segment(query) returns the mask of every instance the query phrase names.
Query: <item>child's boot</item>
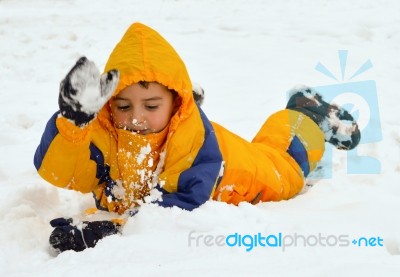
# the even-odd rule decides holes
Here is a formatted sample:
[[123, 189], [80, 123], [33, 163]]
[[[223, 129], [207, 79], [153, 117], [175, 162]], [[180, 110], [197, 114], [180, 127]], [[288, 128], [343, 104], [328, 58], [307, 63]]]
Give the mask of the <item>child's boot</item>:
[[295, 110], [303, 113], [312, 119], [320, 127], [324, 134], [326, 141], [332, 144], [339, 149], [350, 150], [356, 147], [360, 141], [361, 135], [357, 124], [351, 114], [341, 107], [328, 103], [323, 100], [321, 95], [317, 93], [314, 89], [304, 86], [296, 87], [290, 91], [290, 98], [287, 105], [287, 109]]

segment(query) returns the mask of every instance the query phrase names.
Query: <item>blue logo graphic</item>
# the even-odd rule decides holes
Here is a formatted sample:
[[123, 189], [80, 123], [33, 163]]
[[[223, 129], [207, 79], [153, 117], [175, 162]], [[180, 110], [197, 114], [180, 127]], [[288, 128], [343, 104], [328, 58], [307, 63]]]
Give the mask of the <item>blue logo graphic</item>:
[[[325, 100], [343, 107], [350, 112], [357, 121], [361, 132], [361, 138], [360, 145], [374, 143], [382, 140], [382, 135], [378, 102], [376, 84], [374, 80], [369, 80], [354, 82], [353, 79], [373, 67], [372, 63], [369, 59], [365, 62], [345, 81], [348, 50], [338, 50], [341, 75], [339, 79], [319, 61], [314, 69], [339, 83], [334, 84], [314, 87], [315, 90], [321, 93]], [[360, 156], [358, 152], [358, 147], [347, 152], [347, 174], [379, 174], [381, 171], [381, 164], [376, 158], [368, 156]], [[326, 165], [324, 169], [322, 178], [332, 178], [332, 162], [333, 146], [327, 145], [322, 163]]]
[[361, 237], [356, 240], [357, 239], [353, 239], [352, 242], [352, 244], [359, 247], [365, 246], [366, 247], [374, 247], [378, 246], [382, 247], [383, 245], [383, 239], [379, 236], [377, 237], [371, 237], [369, 238], [365, 237]]
[[287, 234], [280, 232], [276, 234], [262, 234], [261, 232], [250, 234], [247, 233], [243, 234], [237, 232], [226, 235], [221, 235], [203, 234], [192, 231], [188, 234], [188, 247], [194, 246], [199, 247], [203, 246], [208, 247], [243, 247], [247, 253], [256, 248], [264, 248], [279, 249], [283, 252], [292, 247], [347, 247], [351, 246], [353, 247], [368, 248], [383, 247], [384, 240], [379, 236], [366, 237], [364, 236], [356, 238], [351, 240], [349, 235], [345, 234], [341, 234], [337, 235], [333, 234], [323, 234], [321, 233], [305, 235], [297, 233]]

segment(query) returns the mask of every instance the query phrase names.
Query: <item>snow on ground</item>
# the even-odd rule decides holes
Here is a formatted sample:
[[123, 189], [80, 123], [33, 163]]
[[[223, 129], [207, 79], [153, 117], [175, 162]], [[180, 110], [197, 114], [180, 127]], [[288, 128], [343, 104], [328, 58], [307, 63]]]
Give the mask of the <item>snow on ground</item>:
[[[400, 18], [398, 14], [400, 4], [395, 0], [318, 1], [222, 0], [87, 1], [79, 0], [0, 0], [0, 94], [3, 104], [0, 113], [0, 235], [0, 276], [111, 276], [153, 276], [163, 274], [167, 276], [254, 276], [400, 276], [400, 128], [397, 99], [400, 71]], [[206, 89], [204, 109], [210, 118], [250, 140], [268, 115], [284, 107], [288, 89], [297, 84], [316, 86], [342, 85], [368, 58], [374, 66], [350, 81], [357, 82], [372, 80], [376, 86], [378, 121], [373, 132], [382, 132], [382, 139], [361, 144], [356, 153], [374, 158], [380, 162], [380, 170], [372, 174], [348, 174], [347, 165], [352, 162], [343, 152], [334, 151], [331, 158], [333, 171], [331, 178], [308, 182], [314, 184], [304, 193], [288, 201], [252, 205], [244, 203], [237, 207], [212, 201], [192, 212], [148, 206], [128, 222], [123, 235], [106, 238], [95, 248], [79, 253], [67, 252], [53, 258], [48, 251], [48, 237], [52, 229], [48, 223], [54, 217], [74, 215], [93, 205], [91, 196], [55, 188], [37, 176], [32, 159], [46, 122], [57, 109], [58, 86], [60, 81], [80, 56], [85, 55], [103, 69], [110, 52], [133, 21], [140, 21], [156, 29], [173, 44], [184, 60], [193, 79]], [[221, 245], [228, 236], [227, 243], [233, 245], [238, 236], [259, 234], [272, 240], [281, 234], [287, 247], [257, 246], [250, 250], [250, 237], [245, 237], [241, 246]], [[342, 81], [338, 50], [348, 50], [345, 74]], [[338, 78], [338, 82], [314, 69], [319, 61]], [[362, 239], [359, 247], [350, 241], [364, 237], [370, 239], [368, 247]], [[365, 119], [368, 108], [359, 108], [360, 119]]]

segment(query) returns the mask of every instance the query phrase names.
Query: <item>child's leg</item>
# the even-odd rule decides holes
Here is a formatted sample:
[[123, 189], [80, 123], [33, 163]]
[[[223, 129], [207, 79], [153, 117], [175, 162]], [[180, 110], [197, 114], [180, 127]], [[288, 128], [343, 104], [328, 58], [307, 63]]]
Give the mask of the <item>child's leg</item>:
[[[243, 201], [254, 203], [261, 201], [276, 201], [291, 198], [300, 192], [303, 187], [305, 177], [316, 168], [317, 164], [322, 158], [325, 148], [325, 140], [342, 149], [352, 149], [359, 143], [360, 135], [357, 124], [348, 112], [338, 107], [324, 102], [321, 97], [310, 88], [302, 88], [293, 92], [286, 109], [271, 115], [266, 121], [250, 144], [244, 142], [231, 146], [232, 142], [223, 144], [222, 152], [226, 163], [224, 175], [220, 184], [215, 191], [214, 199], [230, 203], [237, 204]], [[225, 132], [220, 131], [219, 128], [215, 127], [218, 140], [222, 142], [227, 141], [224, 136]], [[240, 153], [240, 159], [236, 159], [237, 153]]]
[[322, 157], [325, 145], [324, 136], [317, 124], [308, 117], [300, 112], [286, 109], [273, 114], [265, 122], [251, 143], [230, 132], [217, 124], [213, 124], [225, 162], [223, 176], [213, 195], [213, 199], [238, 205], [242, 201], [253, 203], [290, 199], [301, 191], [304, 185], [304, 179], [316, 166]]
[[289, 164], [297, 164], [301, 169], [303, 177], [307, 177], [308, 174], [315, 169], [322, 157], [325, 149], [324, 134], [315, 122], [302, 113], [297, 111], [287, 109], [275, 113], [269, 117], [253, 140], [252, 143], [259, 143], [267, 146], [281, 153], [282, 157], [290, 156], [292, 158], [287, 158]]
[[352, 116], [347, 111], [342, 108], [324, 101], [323, 100], [321, 95], [311, 88], [304, 86], [292, 89], [290, 98], [287, 105], [287, 109], [295, 110], [303, 113], [312, 119], [320, 127], [324, 134], [325, 140], [326, 141], [332, 144], [339, 149], [350, 150], [356, 147], [360, 141], [361, 135], [357, 124]]

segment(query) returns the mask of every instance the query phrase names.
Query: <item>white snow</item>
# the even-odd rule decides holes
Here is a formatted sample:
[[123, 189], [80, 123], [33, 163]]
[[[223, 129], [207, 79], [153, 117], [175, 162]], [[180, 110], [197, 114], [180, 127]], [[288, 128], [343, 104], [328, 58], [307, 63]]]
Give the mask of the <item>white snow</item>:
[[151, 146], [149, 142], [146, 146], [141, 147], [140, 152], [141, 153], [138, 153], [136, 158], [136, 162], [140, 165], [147, 156], [151, 151]]
[[[115, 184], [112, 188], [112, 195], [116, 197], [118, 199], [123, 199], [125, 195], [126, 191], [123, 185], [121, 180], [116, 180]], [[110, 202], [112, 201], [112, 197], [110, 196], [108, 199], [109, 203]]]
[[[3, 105], [0, 111], [0, 227], [0, 276], [242, 276], [400, 276], [400, 128], [397, 97], [399, 88], [400, 64], [399, 2], [395, 0], [280, 1], [264, 0], [240, 1], [236, 0], [114, 1], [98, 0], [95, 4], [82, 0], [0, 0], [0, 94]], [[377, 174], [348, 174], [347, 169], [350, 163], [345, 152], [334, 150], [331, 158], [332, 178], [308, 182], [314, 185], [292, 200], [254, 205], [246, 203], [237, 206], [211, 201], [191, 213], [177, 208], [166, 209], [146, 204], [135, 217], [129, 219], [122, 235], [106, 238], [95, 247], [80, 253], [68, 251], [54, 258], [48, 252], [48, 238], [52, 229], [48, 222], [55, 217], [75, 215], [94, 205], [92, 196], [53, 187], [38, 176], [32, 162], [34, 153], [47, 121], [57, 109], [59, 83], [80, 56], [86, 56], [102, 69], [110, 53], [129, 25], [135, 21], [140, 21], [156, 29], [174, 46], [185, 62], [193, 81], [198, 82], [205, 90], [204, 110], [208, 117], [247, 139], [252, 139], [268, 115], [284, 107], [287, 100], [287, 91], [297, 83], [318, 86], [372, 80], [376, 83], [380, 121], [375, 127], [382, 130], [383, 140], [361, 144], [357, 150], [359, 155], [378, 159], [381, 168]], [[298, 237], [297, 246], [282, 248], [256, 246], [249, 252], [244, 245], [238, 247], [220, 246], [221, 238], [236, 234], [246, 238], [245, 244], [260, 233], [263, 237], [283, 235], [288, 243], [291, 238]], [[340, 77], [341, 67], [338, 58], [338, 50], [349, 50], [343, 81]], [[339, 245], [343, 239], [364, 243], [363, 236], [376, 246]], [[323, 64], [339, 81], [334, 80], [315, 70], [317, 63]], [[373, 67], [349, 80], [366, 60], [371, 60]], [[317, 238], [326, 238], [318, 245], [313, 246]], [[308, 238], [306, 247], [301, 236]]]

